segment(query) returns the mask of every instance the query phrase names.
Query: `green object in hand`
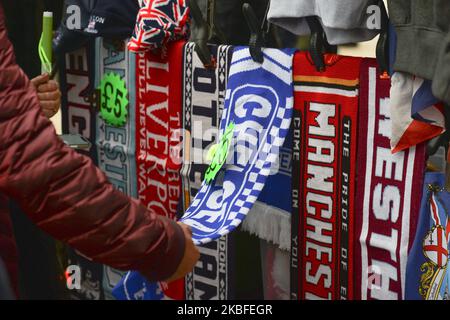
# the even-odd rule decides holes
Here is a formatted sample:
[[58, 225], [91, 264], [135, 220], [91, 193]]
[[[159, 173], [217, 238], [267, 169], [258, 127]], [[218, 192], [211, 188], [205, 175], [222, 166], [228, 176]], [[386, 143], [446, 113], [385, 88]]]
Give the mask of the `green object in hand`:
[[128, 97], [128, 91], [124, 80], [119, 75], [112, 73], [106, 73], [104, 76], [100, 84], [100, 117], [108, 124], [117, 127], [121, 127], [126, 124], [128, 113], [128, 106], [129, 102]]
[[53, 58], [52, 51], [53, 29], [53, 12], [44, 12], [43, 15], [42, 33], [40, 38], [38, 51], [42, 66], [42, 71], [51, 74], [52, 70], [52, 62]]
[[206, 172], [205, 177], [205, 181], [208, 185], [214, 180], [218, 173], [225, 163], [228, 156], [229, 151], [231, 143], [233, 136], [235, 126], [234, 122], [231, 122], [226, 129], [219, 143], [211, 148], [209, 153], [207, 157], [212, 158], [211, 163]]

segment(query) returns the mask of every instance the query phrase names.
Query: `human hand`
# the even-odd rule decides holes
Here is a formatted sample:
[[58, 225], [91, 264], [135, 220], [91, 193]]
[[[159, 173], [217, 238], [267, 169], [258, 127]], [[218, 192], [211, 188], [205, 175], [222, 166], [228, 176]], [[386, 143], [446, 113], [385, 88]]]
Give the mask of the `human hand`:
[[59, 111], [61, 103], [61, 94], [58, 83], [50, 78], [48, 74], [43, 74], [30, 80], [35, 88], [37, 92], [41, 107], [44, 113], [49, 119], [55, 115]]
[[165, 280], [165, 282], [171, 282], [183, 278], [187, 274], [192, 271], [195, 265], [200, 257], [200, 254], [198, 249], [194, 244], [192, 240], [192, 232], [191, 228], [183, 223], [179, 222], [177, 223], [181, 228], [185, 236], [185, 249], [183, 257], [180, 264], [175, 272], [169, 279]]

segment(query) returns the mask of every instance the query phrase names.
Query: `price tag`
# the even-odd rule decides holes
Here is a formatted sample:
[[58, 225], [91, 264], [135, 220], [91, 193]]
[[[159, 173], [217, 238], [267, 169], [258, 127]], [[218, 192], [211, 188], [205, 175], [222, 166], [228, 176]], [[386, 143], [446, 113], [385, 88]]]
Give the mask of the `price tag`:
[[100, 103], [100, 115], [102, 119], [104, 119], [107, 124], [117, 127], [121, 127], [125, 125], [127, 120], [129, 100], [128, 99], [128, 91], [124, 80], [119, 75], [112, 73], [106, 73], [103, 78], [100, 85], [101, 96]]

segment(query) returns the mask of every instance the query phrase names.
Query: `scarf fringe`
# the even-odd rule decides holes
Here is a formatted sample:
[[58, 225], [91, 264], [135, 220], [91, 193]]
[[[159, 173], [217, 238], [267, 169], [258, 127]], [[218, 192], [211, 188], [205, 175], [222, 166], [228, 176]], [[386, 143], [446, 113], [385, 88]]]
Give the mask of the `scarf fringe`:
[[291, 214], [283, 210], [257, 201], [254, 203], [253, 207], [248, 214], [242, 225], [242, 230], [246, 231], [253, 235], [257, 236], [261, 239], [265, 240], [278, 246], [282, 250], [286, 250], [290, 251], [291, 243]]

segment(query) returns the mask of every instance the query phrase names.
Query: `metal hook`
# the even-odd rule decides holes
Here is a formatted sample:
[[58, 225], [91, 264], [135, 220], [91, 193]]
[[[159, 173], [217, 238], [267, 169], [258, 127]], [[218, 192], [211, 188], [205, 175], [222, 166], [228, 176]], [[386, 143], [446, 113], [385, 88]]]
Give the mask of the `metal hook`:
[[[250, 30], [250, 34], [249, 47], [250, 53], [254, 61], [262, 64], [264, 59], [263, 55], [262, 48], [264, 46], [265, 40], [262, 32], [262, 28], [259, 28], [257, 18], [255, 13], [253, 9], [249, 3], [244, 3], [242, 7], [242, 11], [247, 23]], [[264, 27], [264, 21], [263, 24]]]
[[329, 44], [324, 30], [319, 20], [316, 16], [311, 16], [306, 18], [309, 27], [311, 32], [310, 45], [309, 51], [313, 62], [316, 67], [317, 71], [321, 72], [325, 70], [326, 65], [324, 59], [324, 53], [337, 53], [337, 47]]

